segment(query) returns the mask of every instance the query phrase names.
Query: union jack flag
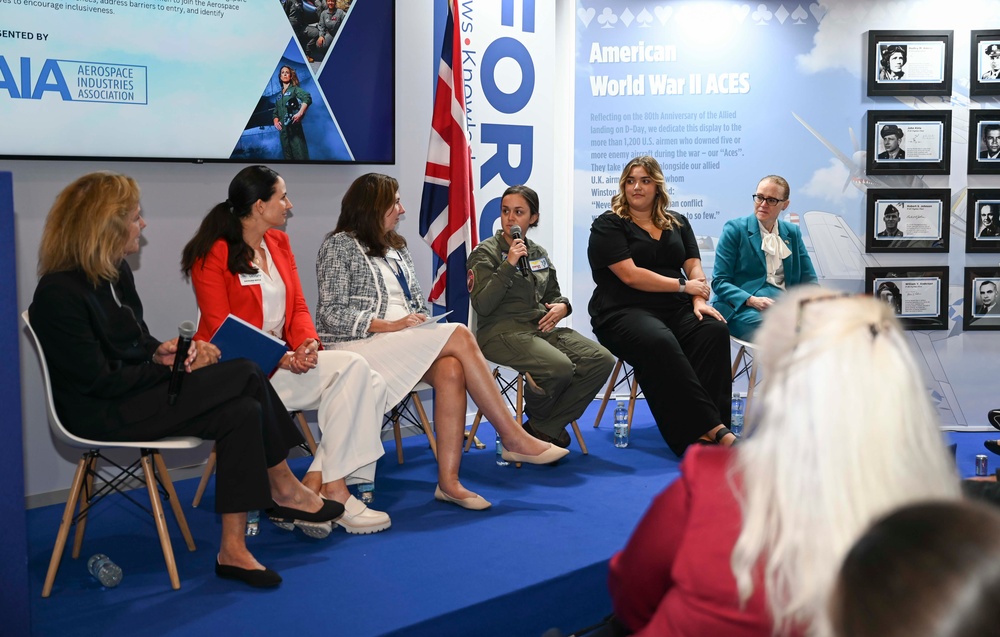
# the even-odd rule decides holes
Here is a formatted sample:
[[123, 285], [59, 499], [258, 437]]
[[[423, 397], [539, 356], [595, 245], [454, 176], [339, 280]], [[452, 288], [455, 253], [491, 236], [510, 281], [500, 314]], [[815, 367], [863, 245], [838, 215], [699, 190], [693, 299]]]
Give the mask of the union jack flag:
[[478, 242], [473, 189], [471, 154], [467, 133], [457, 5], [458, 0], [449, 0], [447, 21], [442, 46], [420, 212], [420, 234], [431, 247], [434, 254], [434, 275], [428, 300], [435, 305], [443, 305], [454, 313], [448, 318], [453, 322], [468, 323], [469, 295], [466, 280], [466, 259]]

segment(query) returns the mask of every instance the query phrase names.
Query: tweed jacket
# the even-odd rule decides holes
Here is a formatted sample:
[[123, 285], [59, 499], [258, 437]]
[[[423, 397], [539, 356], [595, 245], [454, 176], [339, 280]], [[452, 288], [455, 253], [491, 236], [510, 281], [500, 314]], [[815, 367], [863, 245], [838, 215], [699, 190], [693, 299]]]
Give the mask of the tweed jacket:
[[[360, 241], [350, 231], [328, 235], [319, 249], [316, 266], [319, 295], [316, 311], [316, 326], [321, 340], [325, 343], [353, 341], [371, 337], [372, 333], [368, 331], [373, 318], [384, 319], [388, 303], [388, 293], [385, 281], [374, 257], [369, 257]], [[422, 289], [417, 279], [413, 262], [408, 249], [404, 247], [398, 250], [402, 260], [409, 289], [414, 300], [420, 304], [420, 313], [430, 314], [424, 299]]]

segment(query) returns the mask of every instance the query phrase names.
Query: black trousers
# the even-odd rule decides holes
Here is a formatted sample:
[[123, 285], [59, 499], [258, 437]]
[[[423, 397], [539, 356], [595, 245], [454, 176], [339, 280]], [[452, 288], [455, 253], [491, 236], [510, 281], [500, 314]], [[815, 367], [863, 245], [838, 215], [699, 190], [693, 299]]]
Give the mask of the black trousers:
[[634, 368], [635, 375], [662, 436], [673, 452], [680, 456], [690, 444], [720, 423], [728, 426], [730, 419], [732, 388], [729, 335], [726, 324], [708, 316], [698, 321], [691, 306], [683, 306], [676, 311], [658, 312], [636, 307], [618, 311], [603, 320], [594, 332], [601, 344]]
[[215, 441], [217, 457], [215, 494], [217, 513], [228, 513], [273, 507], [267, 470], [285, 460], [289, 449], [303, 442], [303, 438], [265, 375], [257, 365], [245, 359], [238, 359], [201, 368], [185, 376], [180, 393], [174, 405], [168, 405], [166, 382], [122, 401], [118, 408], [123, 424], [102, 440], [149, 440], [170, 436], [194, 436]]

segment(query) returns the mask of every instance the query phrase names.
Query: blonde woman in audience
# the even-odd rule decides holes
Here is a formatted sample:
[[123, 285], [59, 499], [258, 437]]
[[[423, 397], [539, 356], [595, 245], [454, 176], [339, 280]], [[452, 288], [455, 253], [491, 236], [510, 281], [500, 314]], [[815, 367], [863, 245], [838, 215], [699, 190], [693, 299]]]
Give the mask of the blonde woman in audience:
[[876, 517], [921, 498], [958, 499], [958, 480], [942, 439], [934, 409], [892, 308], [874, 298], [842, 295], [811, 286], [790, 291], [772, 306], [757, 334], [764, 378], [747, 425], [747, 439], [737, 448], [697, 446], [688, 450], [679, 479], [655, 499], [623, 551], [611, 558], [610, 587], [617, 618], [636, 635], [725, 635], [729, 637], [826, 634], [826, 604], [837, 570], [846, 552]]

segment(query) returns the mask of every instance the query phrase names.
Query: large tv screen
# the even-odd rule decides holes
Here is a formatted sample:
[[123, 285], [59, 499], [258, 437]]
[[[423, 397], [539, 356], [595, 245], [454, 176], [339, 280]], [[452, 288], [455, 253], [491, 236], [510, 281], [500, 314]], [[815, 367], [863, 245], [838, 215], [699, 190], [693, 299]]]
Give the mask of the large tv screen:
[[0, 27], [0, 156], [26, 158], [98, 158], [253, 162], [394, 163], [394, 0], [0, 0], [3, 16]]

